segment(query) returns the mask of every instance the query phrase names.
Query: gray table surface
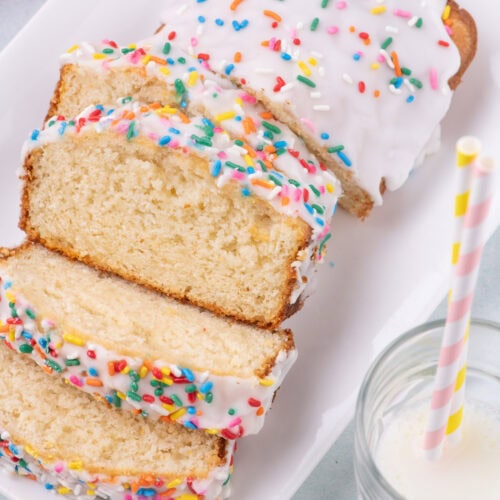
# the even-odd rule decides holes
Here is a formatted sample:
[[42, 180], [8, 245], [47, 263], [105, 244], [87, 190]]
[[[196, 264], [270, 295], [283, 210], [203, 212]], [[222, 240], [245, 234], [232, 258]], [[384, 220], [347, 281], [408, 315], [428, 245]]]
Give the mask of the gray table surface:
[[[353, 445], [354, 437], [352, 422], [332, 447], [294, 496], [293, 500], [328, 500], [332, 499], [351, 500], [356, 498], [355, 481], [352, 461], [353, 457]], [[473, 311], [474, 316], [500, 322], [500, 302], [497, 298], [500, 294], [500, 231], [497, 231], [485, 248], [476, 296]], [[4, 48], [7, 44], [36, 12], [46, 0], [0, 0], [0, 50]], [[429, 319], [444, 318], [446, 313], [446, 304], [444, 300]]]

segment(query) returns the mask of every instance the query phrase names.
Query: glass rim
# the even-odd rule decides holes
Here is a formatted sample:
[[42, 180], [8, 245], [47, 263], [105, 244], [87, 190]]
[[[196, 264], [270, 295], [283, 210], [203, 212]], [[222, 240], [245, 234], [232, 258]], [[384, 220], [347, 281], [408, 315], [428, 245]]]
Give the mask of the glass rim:
[[[365, 414], [364, 402], [368, 393], [373, 376], [378, 370], [382, 363], [395, 351], [410, 340], [437, 328], [443, 328], [446, 323], [446, 319], [438, 319], [421, 324], [407, 331], [399, 336], [389, 344], [376, 356], [365, 375], [358, 394], [355, 410], [355, 440], [362, 459], [371, 476], [383, 489], [385, 493], [389, 494], [396, 499], [404, 500], [404, 498], [389, 484], [373, 459], [372, 453], [368, 451], [368, 445], [365, 430], [363, 425]], [[476, 318], [471, 318], [470, 322], [471, 326], [479, 326], [486, 327], [496, 330], [500, 333], [500, 323], [488, 320]]]

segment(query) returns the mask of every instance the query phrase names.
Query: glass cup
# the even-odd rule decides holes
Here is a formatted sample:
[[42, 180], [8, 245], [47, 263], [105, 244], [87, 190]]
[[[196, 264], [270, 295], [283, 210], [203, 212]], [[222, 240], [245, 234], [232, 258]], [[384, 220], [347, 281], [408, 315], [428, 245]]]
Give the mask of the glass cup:
[[[384, 432], [397, 415], [406, 410], [426, 404], [430, 404], [444, 325], [444, 320], [427, 323], [415, 328], [401, 336], [384, 350], [374, 362], [365, 377], [358, 397], [355, 420], [355, 445], [354, 464], [359, 497], [364, 500], [404, 499], [382, 474], [376, 463], [376, 452]], [[472, 320], [468, 348], [466, 390], [466, 406], [472, 402], [488, 408], [497, 414], [500, 412], [500, 325], [482, 320]]]

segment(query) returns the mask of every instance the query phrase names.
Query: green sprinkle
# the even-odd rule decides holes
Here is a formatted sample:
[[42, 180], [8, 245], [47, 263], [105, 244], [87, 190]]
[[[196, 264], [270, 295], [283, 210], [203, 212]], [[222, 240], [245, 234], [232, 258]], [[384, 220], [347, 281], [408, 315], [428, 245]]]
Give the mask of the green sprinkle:
[[316, 17], [316, 19], [315, 17], [311, 23], [310, 28], [311, 31], [315, 31], [317, 29], [319, 22], [319, 18]]
[[177, 60], [177, 62], [181, 64], [185, 64], [186, 63], [186, 59], [183, 57], [179, 57]]
[[79, 366], [80, 364], [80, 363], [79, 359], [69, 359], [65, 360], [65, 365], [68, 366]]
[[230, 161], [226, 161], [225, 164], [228, 167], [232, 169], [237, 169], [244, 168], [242, 166]]
[[25, 469], [29, 468], [28, 467], [28, 466], [27, 462], [23, 459], [21, 458], [18, 463], [19, 463], [19, 465]]
[[35, 313], [30, 309], [29, 308], [25, 310], [26, 315], [30, 318], [33, 319], [37, 318], [36, 317]]
[[240, 146], [240, 147], [244, 145], [243, 141], [238, 139], [234, 141], [236, 145]]
[[119, 397], [116, 391], [115, 391], [113, 395], [113, 405], [118, 408], [121, 408], [122, 402], [121, 398], [119, 398]]
[[19, 351], [24, 354], [31, 354], [33, 350], [33, 347], [29, 344], [21, 344], [19, 347]]
[[127, 54], [134, 51], [136, 49], [130, 48], [122, 48], [121, 51], [123, 54]]
[[129, 125], [126, 136], [127, 140], [131, 141], [130, 140], [135, 137], [136, 133], [135, 128], [135, 121], [132, 121]]
[[163, 54], [168, 55], [170, 53], [171, 47], [171, 43], [167, 42], [164, 45], [162, 50]]
[[320, 206], [316, 204], [313, 204], [311, 205], [314, 210], [319, 214], [321, 215], [325, 212], [324, 211]]
[[183, 82], [180, 79], [176, 79], [174, 83], [175, 88], [178, 95], [181, 95], [185, 93], [186, 91], [186, 89]]
[[316, 88], [316, 84], [311, 80], [307, 78], [302, 75], [298, 75], [296, 79], [303, 83], [312, 88]]
[[241, 166], [236, 169], [240, 172], [245, 173], [247, 172], [247, 169], [245, 167]]
[[299, 187], [300, 185], [301, 184], [297, 181], [293, 179], [289, 179], [288, 182], [296, 187]]
[[423, 19], [421, 18], [419, 18], [416, 23], [415, 25], [417, 28], [421, 28], [423, 24]]
[[261, 160], [257, 160], [257, 161], [261, 168], [263, 172], [267, 172], [268, 170], [266, 166]]
[[395, 85], [396, 84], [398, 80], [397, 77], [393, 77], [390, 81], [391, 86], [392, 85]]
[[381, 45], [381, 48], [385, 50], [393, 41], [393, 38], [391, 37], [387, 37]]
[[319, 197], [321, 193], [320, 192], [315, 186], [311, 185], [309, 185], [309, 187], [314, 193], [317, 197]]
[[129, 373], [130, 378], [134, 381], [137, 382], [141, 379], [140, 378], [138, 374], [135, 370], [131, 370]]
[[132, 101], [132, 96], [129, 96], [125, 97], [121, 100], [123, 105], [124, 104], [125, 104]]
[[46, 365], [58, 373], [61, 373], [63, 370], [61, 366], [56, 362], [52, 360], [48, 359], [45, 362]]
[[271, 132], [276, 134], [280, 134], [281, 133], [281, 129], [277, 127], [277, 126], [266, 121], [262, 121], [261, 123], [263, 127], [270, 131]]
[[110, 48], [106, 48], [102, 50], [102, 53], [105, 54], [112, 54], [114, 53], [114, 49]]
[[321, 5], [322, 8], [326, 8], [328, 6], [329, 2], [329, 0], [322, 0]]
[[170, 397], [176, 406], [181, 407], [183, 406], [183, 404], [181, 400], [177, 395], [174, 394], [170, 396]]
[[338, 146], [329, 147], [327, 150], [327, 152], [332, 154], [343, 150], [344, 148], [344, 146], [342, 145], [336, 145]]
[[160, 383], [158, 380], [154, 380], [154, 379], [150, 381], [150, 385], [153, 387], [157, 387], [161, 384]]
[[276, 155], [279, 156], [286, 153], [286, 148], [281, 148], [276, 150]]
[[140, 402], [142, 399], [140, 395], [135, 392], [131, 391], [128, 391], [126, 394], [128, 398], [129, 398], [137, 402]]
[[401, 67], [401, 71], [404, 75], [408, 76], [412, 73], [410, 69], [405, 67]]
[[409, 80], [411, 84], [420, 89], [424, 86], [423, 85], [421, 81], [415, 78], [412, 78]]
[[155, 396], [159, 397], [163, 395], [164, 393], [164, 391], [162, 387], [157, 387], [154, 392]]
[[319, 253], [321, 253], [323, 249], [323, 248], [326, 243], [331, 237], [331, 233], [328, 233], [326, 237], [322, 240], [319, 246]]
[[130, 390], [134, 392], [137, 392], [139, 388], [139, 384], [135, 381], [130, 384]]
[[205, 401], [210, 404], [213, 400], [213, 394], [212, 392], [208, 392], [205, 396]]
[[191, 393], [196, 392], [197, 388], [196, 389], [196, 385], [192, 384], [189, 384], [185, 386], [185, 392], [187, 393]]
[[212, 146], [212, 142], [210, 138], [208, 137], [200, 137], [194, 134], [191, 137], [192, 140], [197, 144], [211, 147]]
[[235, 409], [231, 408], [228, 410], [228, 414], [232, 416], [235, 415], [236, 412]]
[[270, 180], [278, 186], [282, 186], [282, 182], [277, 178], [274, 176], [270, 174], [269, 176], [269, 180]]

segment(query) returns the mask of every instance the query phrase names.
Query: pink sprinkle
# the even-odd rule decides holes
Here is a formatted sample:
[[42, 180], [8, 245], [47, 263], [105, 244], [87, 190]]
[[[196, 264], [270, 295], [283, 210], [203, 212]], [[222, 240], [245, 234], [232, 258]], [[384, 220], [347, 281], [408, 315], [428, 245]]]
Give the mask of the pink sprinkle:
[[54, 467], [54, 471], [59, 474], [59, 473], [63, 472], [64, 468], [64, 464], [61, 462], [57, 462]]
[[220, 158], [218, 159], [225, 159], [227, 158], [227, 154], [223, 151], [221, 151], [216, 155]]
[[286, 183], [285, 186], [284, 184], [280, 193], [280, 196], [288, 196], [289, 192], [289, 187]]
[[449, 36], [451, 36], [453, 32], [452, 33], [452, 29], [451, 26], [445, 25], [445, 29], [447, 32]]
[[124, 500], [133, 500], [133, 496], [131, 494], [127, 493], [124, 497]]
[[336, 8], [340, 10], [342, 10], [346, 8], [347, 7], [347, 3], [344, 1], [338, 1], [336, 4]]
[[247, 102], [251, 104], [255, 104], [257, 101], [257, 99], [253, 96], [247, 93], [243, 93], [240, 97], [245, 102]]
[[379, 54], [377, 57], [377, 61], [381, 63], [384, 63], [386, 60], [383, 54]]
[[222, 127], [219, 126], [214, 128], [214, 132], [217, 134], [218, 133], [220, 133], [224, 131]]
[[316, 133], [316, 127], [312, 121], [310, 119], [306, 118], [301, 118], [300, 121], [305, 125], [308, 127], [309, 127], [312, 132]]
[[277, 38], [273, 37], [269, 40], [269, 48], [270, 50], [274, 50], [274, 48], [276, 43], [276, 39]]
[[73, 384], [78, 387], [82, 387], [83, 386], [83, 382], [76, 376], [75, 375], [71, 375], [69, 378], [69, 381]]
[[314, 174], [318, 171], [317, 170], [315, 166], [310, 164], [309, 165], [308, 169], [309, 173]]
[[175, 139], [169, 142], [168, 146], [172, 148], [176, 148], [179, 147], [180, 143], [179, 140]]
[[244, 173], [237, 170], [234, 170], [232, 174], [232, 178], [238, 180], [242, 180], [245, 178], [245, 174]]
[[431, 68], [430, 73], [430, 81], [431, 87], [433, 90], [437, 90], [439, 89], [438, 74], [436, 68]]
[[327, 33], [331, 35], [338, 33], [339, 29], [337, 26], [333, 26], [333, 25], [327, 28]]
[[319, 188], [320, 193], [323, 194], [325, 193], [325, 188], [322, 184]]
[[241, 424], [241, 418], [239, 417], [237, 417], [235, 418], [229, 422], [228, 427], [231, 428]]
[[201, 65], [204, 69], [209, 70], [210, 68], [209, 63], [207, 61], [203, 61], [201, 64]]
[[397, 16], [400, 17], [404, 18], [408, 18], [412, 17], [411, 13], [409, 11], [405, 11], [400, 9], [395, 9], [393, 13]]
[[152, 132], [148, 134], [148, 137], [154, 141], [155, 141], [159, 139], [159, 135], [155, 133]]
[[191, 45], [192, 47], [196, 47], [198, 44], [198, 39], [196, 37], [192, 37], [190, 40]]
[[129, 59], [131, 63], [135, 65], [136, 64], [140, 61], [139, 60], [143, 54], [139, 51], [138, 52], [137, 50], [131, 53], [130, 54]]
[[302, 194], [302, 190], [300, 188], [296, 188], [294, 192], [294, 200], [295, 202], [299, 202], [301, 199]]

